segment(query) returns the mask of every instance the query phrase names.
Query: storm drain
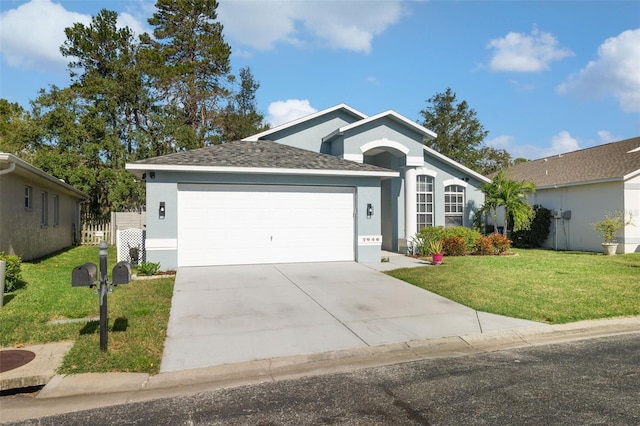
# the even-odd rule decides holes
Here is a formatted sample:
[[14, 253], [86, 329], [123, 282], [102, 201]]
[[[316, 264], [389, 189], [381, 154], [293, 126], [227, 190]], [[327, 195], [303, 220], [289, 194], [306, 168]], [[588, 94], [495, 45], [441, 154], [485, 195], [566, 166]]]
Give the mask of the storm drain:
[[33, 360], [36, 356], [34, 352], [26, 350], [4, 350], [0, 352], [0, 373], [6, 372], [22, 366], [27, 364]]

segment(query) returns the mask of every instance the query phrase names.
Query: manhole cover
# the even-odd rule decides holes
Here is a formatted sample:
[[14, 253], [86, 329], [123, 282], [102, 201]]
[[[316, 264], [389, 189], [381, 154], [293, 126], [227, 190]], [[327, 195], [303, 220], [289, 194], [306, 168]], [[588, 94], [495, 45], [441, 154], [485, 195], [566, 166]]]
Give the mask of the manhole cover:
[[36, 357], [35, 353], [27, 350], [4, 350], [0, 352], [0, 373], [8, 371], [22, 366], [27, 364], [32, 361]]

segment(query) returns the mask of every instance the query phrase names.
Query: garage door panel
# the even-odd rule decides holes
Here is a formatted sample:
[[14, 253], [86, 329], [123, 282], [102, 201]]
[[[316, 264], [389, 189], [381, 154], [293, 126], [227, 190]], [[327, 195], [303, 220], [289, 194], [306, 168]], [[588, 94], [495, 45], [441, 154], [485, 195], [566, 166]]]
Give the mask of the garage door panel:
[[315, 187], [205, 185], [179, 185], [178, 204], [178, 266], [326, 261], [354, 260], [354, 188]]

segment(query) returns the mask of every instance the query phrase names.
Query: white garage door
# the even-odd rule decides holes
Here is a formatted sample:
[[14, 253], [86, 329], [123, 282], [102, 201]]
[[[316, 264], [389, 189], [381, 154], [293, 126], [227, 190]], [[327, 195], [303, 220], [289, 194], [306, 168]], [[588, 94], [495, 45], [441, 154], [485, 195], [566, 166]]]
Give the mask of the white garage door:
[[354, 261], [354, 188], [297, 186], [261, 186], [182, 184], [178, 189], [178, 266], [192, 266], [329, 261]]

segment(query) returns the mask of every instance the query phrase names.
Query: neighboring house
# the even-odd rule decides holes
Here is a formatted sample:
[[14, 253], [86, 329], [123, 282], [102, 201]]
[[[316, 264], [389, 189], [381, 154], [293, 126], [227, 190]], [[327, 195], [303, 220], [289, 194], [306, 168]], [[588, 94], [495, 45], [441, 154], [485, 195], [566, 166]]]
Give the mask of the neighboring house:
[[601, 251], [602, 235], [593, 229], [593, 224], [603, 219], [606, 214], [613, 214], [617, 211], [623, 211], [632, 215], [633, 225], [627, 226], [618, 233], [619, 253], [640, 252], [640, 137], [625, 140], [518, 164], [510, 168], [511, 178], [518, 180], [531, 180], [537, 185], [537, 191], [529, 199], [531, 204], [537, 204], [554, 211], [550, 234], [544, 246], [551, 248], [565, 250]]
[[336, 106], [238, 141], [149, 159], [127, 164], [127, 169], [147, 181], [147, 261], [159, 262], [164, 270], [183, 266], [330, 261], [381, 262], [381, 250], [406, 252], [412, 238], [420, 228], [427, 226], [471, 226], [475, 210], [483, 203], [484, 197], [478, 186], [489, 179], [423, 145], [424, 139], [437, 137], [434, 133], [393, 111], [388, 111], [370, 117], [344, 104]]
[[87, 195], [53, 176], [10, 154], [0, 153], [0, 252], [20, 256], [24, 261], [38, 258], [78, 243], [80, 232], [80, 203], [87, 198]]

